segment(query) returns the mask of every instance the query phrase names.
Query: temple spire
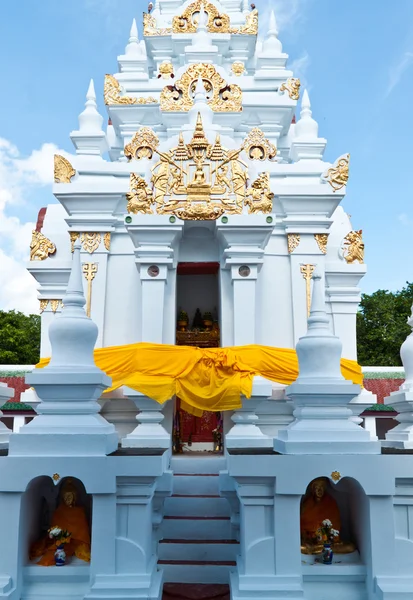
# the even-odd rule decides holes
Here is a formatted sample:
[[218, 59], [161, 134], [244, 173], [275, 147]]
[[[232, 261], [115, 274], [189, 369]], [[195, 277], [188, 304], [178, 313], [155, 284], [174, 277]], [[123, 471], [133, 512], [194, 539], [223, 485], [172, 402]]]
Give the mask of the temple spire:
[[278, 30], [274, 11], [271, 10], [269, 21], [269, 25], [266, 37], [263, 43], [263, 52], [272, 54], [277, 55], [282, 53], [282, 44], [278, 38]]
[[142, 49], [139, 41], [138, 34], [137, 24], [134, 18], [131, 27], [129, 41], [125, 49], [125, 55], [129, 56], [132, 55], [142, 55]]
[[299, 138], [304, 138], [308, 139], [313, 138], [318, 138], [318, 124], [312, 117], [311, 105], [309, 97], [307, 90], [304, 90], [302, 98], [300, 118], [296, 125], [295, 130], [295, 136]]
[[80, 155], [88, 155], [101, 156], [107, 148], [106, 136], [102, 128], [103, 118], [99, 113], [97, 107], [96, 96], [93, 79], [91, 79], [86, 96], [85, 110], [79, 116], [79, 130], [71, 132], [70, 137], [76, 149], [76, 153]]
[[91, 133], [102, 132], [103, 117], [98, 113], [97, 107], [96, 96], [93, 79], [91, 79], [86, 96], [85, 110], [79, 115], [79, 131], [83, 132], [86, 131]]

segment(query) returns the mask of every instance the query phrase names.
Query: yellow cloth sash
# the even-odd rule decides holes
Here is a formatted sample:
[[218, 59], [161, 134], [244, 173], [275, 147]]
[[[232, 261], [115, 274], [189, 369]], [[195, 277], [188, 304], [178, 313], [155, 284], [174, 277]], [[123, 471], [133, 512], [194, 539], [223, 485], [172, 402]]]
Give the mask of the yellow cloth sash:
[[[192, 347], [143, 343], [136, 344], [101, 348], [94, 351], [95, 364], [112, 379], [112, 385], [105, 393], [112, 391], [122, 386], [127, 386], [153, 399], [162, 404], [176, 394], [181, 400], [181, 407], [195, 416], [200, 416], [204, 410], [209, 411], [234, 410], [241, 407], [241, 395], [251, 397], [253, 377], [258, 375], [275, 382], [288, 385], [296, 381], [299, 371], [296, 350], [255, 345], [221, 348], [212, 348], [204, 349]], [[341, 371], [345, 378], [361, 385], [363, 378], [360, 366], [354, 360], [341, 359]], [[43, 368], [49, 363], [50, 358], [40, 360], [36, 368]]]

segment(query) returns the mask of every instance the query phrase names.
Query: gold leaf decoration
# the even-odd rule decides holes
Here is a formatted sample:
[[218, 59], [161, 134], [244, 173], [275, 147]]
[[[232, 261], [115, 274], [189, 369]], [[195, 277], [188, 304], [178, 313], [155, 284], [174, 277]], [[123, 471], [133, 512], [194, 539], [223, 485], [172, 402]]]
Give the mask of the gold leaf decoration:
[[57, 299], [54, 299], [50, 300], [50, 305], [53, 313], [56, 313], [57, 310], [61, 301]]
[[104, 246], [107, 251], [110, 251], [111, 239], [111, 233], [109, 232], [105, 232], [103, 238]]
[[306, 295], [307, 313], [307, 317], [309, 317], [311, 308], [311, 281], [316, 265], [312, 264], [300, 264], [300, 270], [306, 283]]
[[232, 73], [236, 76], [240, 76], [244, 74], [246, 70], [245, 71], [245, 66], [243, 62], [239, 61], [236, 61], [232, 64], [231, 69]]
[[79, 238], [80, 234], [79, 232], [69, 231], [71, 246], [71, 250], [72, 254], [74, 251], [74, 245], [77, 239]]
[[55, 254], [56, 250], [56, 245], [40, 232], [33, 230], [32, 233], [32, 239], [30, 245], [30, 261], [41, 261], [47, 259], [51, 255]]
[[213, 64], [207, 63], [198, 63], [196, 64], [191, 64], [181, 77], [174, 85], [169, 85], [163, 88], [160, 97], [160, 106], [161, 110], [166, 112], [173, 111], [187, 111], [194, 105], [193, 96], [195, 91], [195, 87], [199, 77], [202, 79], [205, 89], [208, 104], [213, 111], [218, 112], [238, 112], [242, 111], [242, 92], [240, 87], [235, 84], [229, 84], [220, 76]]
[[245, 205], [248, 206], [250, 214], [261, 212], [265, 214], [272, 212], [272, 200], [274, 196], [270, 188], [270, 178], [269, 173], [261, 173], [257, 179], [252, 183], [250, 188], [247, 191], [247, 197], [245, 201]]
[[230, 20], [228, 14], [220, 14], [216, 7], [211, 3], [204, 0], [196, 0], [185, 9], [182, 15], [173, 17], [172, 24], [172, 33], [196, 33], [198, 29], [199, 14], [202, 7], [208, 18], [206, 25], [207, 31], [210, 33], [228, 33], [230, 28]]
[[163, 61], [159, 66], [159, 73], [163, 79], [170, 79], [172, 75], [173, 76], [174, 72], [174, 68], [172, 63], [168, 61]]
[[322, 253], [325, 254], [327, 253], [328, 234], [314, 234], [314, 237], [319, 248]]
[[331, 479], [336, 483], [341, 479], [341, 475], [340, 472], [336, 471], [333, 471], [331, 474]]
[[156, 20], [154, 16], [145, 12], [143, 15], [143, 28], [144, 36], [164, 36], [172, 34], [172, 27], [166, 28], [158, 28]]
[[126, 195], [128, 201], [127, 206], [127, 212], [135, 214], [141, 213], [144, 214], [152, 214], [153, 212], [151, 206], [153, 202], [152, 190], [151, 189], [143, 178], [131, 172], [130, 179], [130, 191]]
[[245, 24], [237, 28], [230, 28], [230, 33], [244, 35], [257, 35], [258, 31], [258, 10], [254, 9], [247, 14]]
[[360, 264], [364, 264], [364, 256], [365, 246], [362, 237], [362, 229], [357, 231], [350, 231], [344, 239], [344, 258], [349, 265], [357, 261]]
[[322, 176], [331, 186], [335, 192], [343, 188], [347, 184], [349, 177], [349, 169], [350, 153], [342, 156], [335, 162], [333, 166], [328, 169], [326, 173]]
[[128, 160], [134, 158], [138, 160], [144, 158], [151, 159], [153, 155], [153, 151], [159, 146], [159, 139], [150, 127], [142, 127], [135, 133], [131, 142], [125, 146], [124, 153]]
[[287, 242], [288, 250], [289, 254], [293, 253], [295, 249], [299, 246], [300, 242], [300, 234], [296, 233], [289, 233], [287, 236]]
[[120, 83], [113, 75], [108, 74], [105, 76], [104, 89], [104, 101], [106, 105], [128, 105], [147, 104], [158, 103], [158, 100], [152, 97], [141, 97], [139, 98], [127, 96], [122, 96], [122, 89]]
[[289, 78], [287, 81], [280, 86], [280, 91], [287, 91], [287, 92], [289, 96], [292, 100], [298, 100], [300, 96], [300, 89], [301, 83], [299, 79], [297, 78]]
[[71, 179], [76, 173], [70, 162], [64, 157], [55, 153], [54, 158], [54, 179], [55, 183], [62, 183], [66, 184], [71, 183]]
[[49, 301], [48, 299], [40, 299], [40, 314], [42, 314], [46, 309], [48, 305]]
[[277, 152], [275, 145], [270, 142], [265, 136], [265, 134], [257, 127], [253, 127], [250, 131], [244, 141], [244, 147], [246, 152], [251, 160], [270, 160], [272, 161], [276, 158]]
[[86, 232], [81, 234], [81, 241], [84, 251], [86, 251], [90, 254], [97, 250], [100, 245], [101, 241], [101, 234], [96, 232]]

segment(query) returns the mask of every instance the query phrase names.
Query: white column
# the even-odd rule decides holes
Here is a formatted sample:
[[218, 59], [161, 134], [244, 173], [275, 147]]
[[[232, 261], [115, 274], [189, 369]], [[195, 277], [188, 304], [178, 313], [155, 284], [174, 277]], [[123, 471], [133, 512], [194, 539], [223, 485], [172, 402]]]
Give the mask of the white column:
[[233, 308], [234, 330], [234, 338], [233, 343], [236, 347], [255, 343], [256, 339], [256, 284], [258, 276], [258, 270], [256, 266], [241, 265], [231, 266], [231, 273], [233, 288]]
[[[6, 383], [0, 382], [0, 398], [1, 406], [14, 396], [14, 389], [8, 387]], [[8, 448], [9, 443], [10, 431], [2, 421], [0, 421], [0, 449]], [[0, 420], [3, 415], [2, 411], [0, 411]], [[14, 421], [13, 426], [14, 428]]]
[[130, 388], [124, 387], [124, 393], [128, 398], [134, 402], [139, 412], [136, 417], [138, 423], [137, 427], [122, 440], [122, 447], [127, 448], [161, 448], [168, 449], [171, 445], [171, 436], [162, 425], [164, 418], [161, 404]]
[[263, 400], [271, 395], [272, 387], [271, 382], [261, 377], [254, 377], [251, 399], [242, 398], [242, 407], [236, 410], [233, 414], [231, 418], [234, 424], [225, 437], [225, 444], [226, 448], [253, 448], [272, 447], [272, 438], [264, 434], [257, 425], [258, 419], [255, 413], [258, 406]]

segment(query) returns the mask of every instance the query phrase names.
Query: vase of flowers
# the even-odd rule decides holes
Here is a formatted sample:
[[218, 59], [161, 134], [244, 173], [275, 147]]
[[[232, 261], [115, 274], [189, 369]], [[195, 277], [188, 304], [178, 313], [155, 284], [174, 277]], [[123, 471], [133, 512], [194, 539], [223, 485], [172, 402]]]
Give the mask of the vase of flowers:
[[213, 322], [212, 316], [211, 312], [205, 312], [203, 316], [203, 322], [204, 328], [208, 331], [212, 330]]
[[53, 539], [56, 545], [56, 549], [54, 553], [55, 563], [56, 566], [64, 566], [66, 562], [66, 554], [64, 548], [65, 544], [70, 543], [71, 533], [57, 526], [54, 526], [48, 530], [49, 538]]
[[333, 528], [333, 523], [328, 519], [324, 519], [321, 526], [317, 532], [317, 540], [323, 543], [322, 560], [323, 564], [332, 564], [334, 555], [332, 546], [335, 538], [339, 537], [339, 531]]
[[179, 331], [183, 332], [187, 330], [188, 324], [188, 314], [184, 311], [180, 311], [178, 317], [177, 323]]

